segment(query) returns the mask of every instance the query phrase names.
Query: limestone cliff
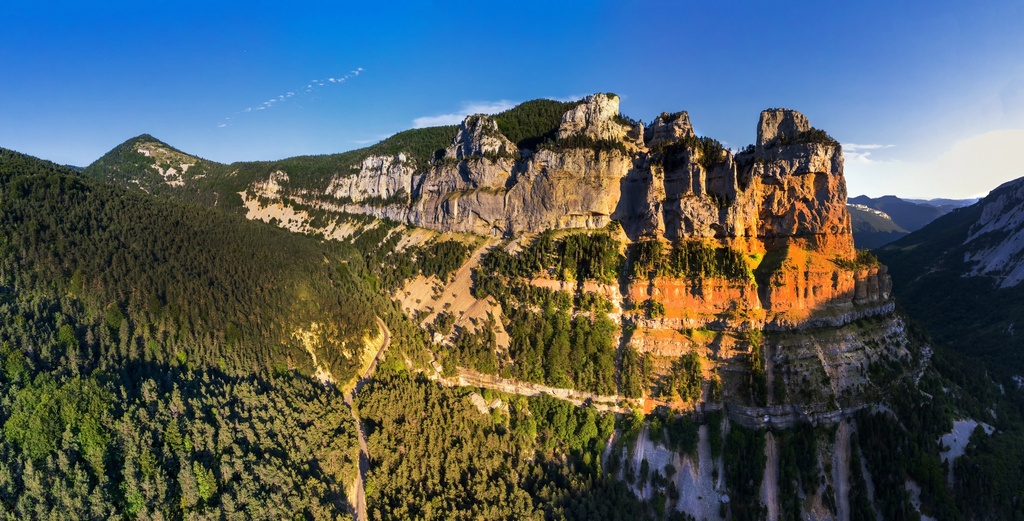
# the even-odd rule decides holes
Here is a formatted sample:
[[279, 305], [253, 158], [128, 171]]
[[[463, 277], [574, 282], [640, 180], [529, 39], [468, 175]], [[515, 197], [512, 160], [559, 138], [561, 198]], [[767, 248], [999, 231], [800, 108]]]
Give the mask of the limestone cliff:
[[477, 156], [501, 156], [514, 157], [518, 152], [517, 147], [501, 134], [495, 121], [485, 115], [473, 115], [466, 118], [460, 127], [453, 144], [446, 149], [445, 157], [451, 159], [462, 159]]
[[846, 209], [841, 147], [832, 141], [803, 139], [811, 129], [805, 117], [794, 111], [781, 109], [762, 112], [754, 149], [735, 155], [710, 139], [695, 136], [687, 113], [663, 114], [646, 130], [618, 115], [618, 97], [597, 93], [565, 113], [553, 139], [532, 150], [519, 150], [500, 130], [493, 117], [476, 114], [465, 119], [443, 157], [426, 164], [412, 162], [403, 152], [391, 156], [371, 155], [330, 178], [323, 189], [308, 187], [291, 193], [309, 204], [401, 220], [413, 225], [445, 231], [463, 231], [507, 237], [554, 228], [602, 228], [613, 220], [620, 222], [632, 240], [659, 238], [671, 241], [687, 238], [709, 238], [758, 252], [794, 243], [848, 259], [853, 253], [849, 214]]
[[360, 176], [336, 176], [331, 179], [327, 187], [324, 195], [339, 201], [349, 201], [357, 203], [370, 199], [390, 200], [398, 196], [404, 196], [404, 202], [408, 202], [408, 196], [412, 191], [412, 184], [414, 169], [404, 154], [398, 154], [394, 156], [380, 156], [372, 155], [365, 158], [359, 166]]
[[[465, 119], [443, 156], [425, 165], [414, 163], [405, 155], [366, 157], [349, 172], [335, 174], [322, 192], [311, 189], [290, 191], [292, 200], [330, 210], [369, 214], [432, 229], [506, 237], [564, 228], [601, 229], [616, 220], [630, 241], [657, 240], [671, 242], [702, 239], [754, 257], [756, 278], [742, 292], [759, 297], [754, 306], [739, 306], [764, 315], [763, 322], [781, 330], [803, 324], [813, 315], [844, 314], [853, 303], [888, 302], [889, 283], [884, 268], [854, 269], [839, 265], [853, 263], [855, 255], [848, 212], [841, 146], [823, 132], [812, 128], [804, 115], [789, 109], [771, 109], [761, 112], [754, 145], [735, 154], [712, 139], [695, 136], [688, 113], [661, 114], [646, 131], [618, 114], [618, 97], [597, 93], [564, 113], [553, 139], [531, 150], [519, 150], [502, 132], [494, 117], [476, 114]], [[280, 196], [256, 183], [254, 193], [270, 200]]]
[[[784, 425], [810, 417], [832, 422], [865, 403], [861, 391], [867, 366], [880, 359], [908, 359], [907, 339], [890, 297], [890, 283], [885, 267], [858, 257], [853, 245], [840, 145], [794, 110], [771, 109], [761, 112], [753, 145], [734, 153], [712, 139], [695, 135], [687, 112], [663, 113], [647, 127], [618, 115], [618, 97], [596, 93], [566, 110], [545, 139], [522, 149], [522, 130], [512, 140], [502, 132], [502, 116], [472, 115], [462, 122], [447, 147], [424, 159], [402, 153], [370, 155], [331, 176], [324, 189], [290, 186], [287, 172], [277, 172], [250, 187], [242, 196], [270, 202], [288, 200], [329, 211], [367, 214], [430, 229], [519, 239], [551, 229], [606, 230], [615, 221], [628, 264], [632, 245], [654, 241], [669, 249], [689, 242], [731, 251], [745, 262], [749, 277], [670, 275], [626, 276], [611, 288], [618, 323], [631, 331], [622, 342], [654, 360], [654, 375], [664, 375], [678, 356], [697, 352], [705, 362], [705, 377], [721, 380], [721, 396], [701, 398], [727, 408], [731, 418], [749, 425]], [[653, 302], [664, 311], [657, 317], [641, 312]], [[648, 407], [662, 402], [648, 395]], [[758, 385], [751, 383], [751, 374], [761, 375]], [[251, 213], [258, 203], [247, 198]]]

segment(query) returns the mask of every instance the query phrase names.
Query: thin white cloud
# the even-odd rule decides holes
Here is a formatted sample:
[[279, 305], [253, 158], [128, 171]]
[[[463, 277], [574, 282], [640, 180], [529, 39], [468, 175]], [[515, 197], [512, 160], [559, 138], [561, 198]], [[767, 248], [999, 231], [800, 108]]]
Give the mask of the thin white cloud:
[[551, 96], [543, 98], [551, 100], [565, 103], [566, 102], [575, 102], [580, 100], [586, 97], [586, 95], [571, 94], [573, 95], [561, 97]]
[[432, 116], [426, 116], [415, 118], [412, 123], [414, 128], [419, 128], [448, 125], [456, 125], [462, 122], [468, 115], [477, 114], [496, 114], [512, 108], [518, 103], [507, 100], [501, 100], [499, 101], [471, 102], [464, 102], [459, 111], [451, 113]]
[[864, 144], [846, 143], [842, 144], [844, 151], [854, 151], [875, 150], [894, 147], [896, 145], [886, 144]]
[[872, 152], [884, 149], [892, 148], [896, 145], [886, 144], [863, 144], [847, 143], [842, 145], [844, 153], [844, 157], [847, 162], [852, 161], [866, 163], [873, 163], [879, 161], [871, 157]]
[[[306, 84], [305, 88], [300, 90], [305, 93], [310, 93], [330, 83], [340, 84], [351, 78], [359, 75], [364, 69], [360, 67], [341, 77], [335, 76], [330, 76], [324, 79], [315, 79]], [[251, 113], [255, 111], [260, 111], [272, 108], [277, 104], [285, 101], [296, 96], [296, 91], [288, 91], [259, 104], [243, 109], [238, 113]], [[222, 123], [218, 125], [218, 128], [222, 128], [228, 125]], [[231, 118], [224, 118], [225, 121]]]

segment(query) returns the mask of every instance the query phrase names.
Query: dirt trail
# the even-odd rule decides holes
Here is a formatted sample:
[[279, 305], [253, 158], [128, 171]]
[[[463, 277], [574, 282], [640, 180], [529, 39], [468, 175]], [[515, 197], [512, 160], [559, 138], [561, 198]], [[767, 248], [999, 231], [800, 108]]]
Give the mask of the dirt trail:
[[369, 469], [368, 456], [368, 449], [365, 435], [354, 401], [355, 395], [369, 377], [374, 373], [380, 357], [390, 344], [390, 332], [383, 320], [377, 317], [377, 322], [382, 331], [384, 337], [380, 347], [366, 370], [361, 374], [354, 388], [344, 395], [344, 402], [349, 405], [352, 416], [356, 423], [359, 448], [359, 471], [356, 478], [355, 489], [355, 500], [352, 504], [356, 521], [367, 521], [366, 502], [364, 483], [365, 476]]
[[836, 494], [837, 517], [838, 521], [849, 521], [850, 455], [850, 424], [845, 420], [840, 423], [836, 433], [833, 470], [834, 490]]
[[[443, 385], [458, 387], [471, 386], [491, 389], [511, 394], [530, 396], [545, 394], [579, 405], [589, 404], [602, 411], [612, 411], [618, 413], [629, 413], [633, 409], [619, 405], [623, 397], [616, 395], [599, 395], [573, 389], [552, 387], [540, 384], [498, 377], [466, 369], [458, 368], [458, 376], [446, 378], [435, 373], [432, 377]], [[437, 363], [432, 361], [432, 365]]]
[[766, 435], [766, 464], [761, 489], [761, 498], [762, 502], [767, 508], [767, 521], [777, 521], [779, 517], [778, 492], [778, 486], [779, 462], [777, 448], [777, 444], [772, 433], [769, 431]]

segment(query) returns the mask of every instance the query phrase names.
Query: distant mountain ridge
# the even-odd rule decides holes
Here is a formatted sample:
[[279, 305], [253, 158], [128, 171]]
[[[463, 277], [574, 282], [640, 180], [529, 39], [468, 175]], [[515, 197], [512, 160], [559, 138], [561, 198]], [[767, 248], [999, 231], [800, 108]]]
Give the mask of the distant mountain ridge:
[[971, 204], [977, 200], [933, 199], [935, 200], [905, 199], [890, 195], [874, 198], [863, 195], [848, 199], [852, 219], [854, 238], [857, 247], [873, 249], [882, 246], [924, 226], [941, 216], [957, 208]]
[[878, 250], [878, 257], [888, 265], [894, 280], [894, 290], [909, 313], [927, 326], [937, 338], [964, 352], [994, 362], [993, 366], [1001, 370], [1024, 371], [1024, 338], [1018, 331], [1024, 324], [1024, 191], [1024, 177], [1004, 184], [973, 205], [952, 211], [924, 227]]
[[871, 249], [887, 244], [905, 235], [909, 232], [894, 222], [892, 218], [886, 213], [863, 204], [856, 204], [848, 203], [847, 208], [850, 213], [852, 230], [855, 244], [858, 248]]
[[976, 203], [981, 200], [980, 196], [975, 198], [961, 199], [935, 198], [933, 199], [916, 199], [904, 198], [904, 200], [914, 203], [919, 204], [937, 207], [949, 211]]

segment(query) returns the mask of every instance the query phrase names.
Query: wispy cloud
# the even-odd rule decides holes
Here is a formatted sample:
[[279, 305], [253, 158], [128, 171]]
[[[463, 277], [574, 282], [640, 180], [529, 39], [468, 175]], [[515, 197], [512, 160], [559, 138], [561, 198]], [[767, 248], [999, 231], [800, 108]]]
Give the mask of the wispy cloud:
[[380, 134], [373, 137], [365, 138], [367, 139], [351, 140], [352, 143], [360, 146], [365, 145], [373, 144], [381, 141], [391, 136], [393, 134]]
[[587, 96], [585, 95], [572, 94], [572, 95], [562, 97], [558, 97], [550, 96], [543, 99], [548, 99], [565, 103], [566, 102], [575, 102], [581, 100]]
[[415, 118], [412, 123], [414, 128], [420, 128], [447, 125], [453, 125], [461, 123], [467, 115], [478, 114], [495, 114], [512, 108], [518, 103], [508, 100], [502, 100], [498, 101], [470, 102], [464, 102], [461, 108], [456, 112], [431, 116], [426, 116]]
[[878, 161], [870, 156], [875, 151], [883, 149], [893, 148], [896, 145], [886, 144], [866, 144], [844, 143], [842, 145], [845, 159], [849, 161], [865, 163], [872, 163]]
[[[268, 99], [258, 104], [247, 107], [239, 111], [237, 114], [244, 114], [267, 110], [287, 101], [292, 98], [296, 97], [300, 92], [303, 94], [310, 94], [329, 84], [342, 84], [351, 79], [357, 77], [365, 70], [362, 66], [348, 72], [347, 74], [331, 76], [323, 79], [313, 79], [302, 88], [288, 91], [284, 93]], [[230, 117], [226, 117], [218, 124], [218, 128], [223, 128], [230, 125]]]

